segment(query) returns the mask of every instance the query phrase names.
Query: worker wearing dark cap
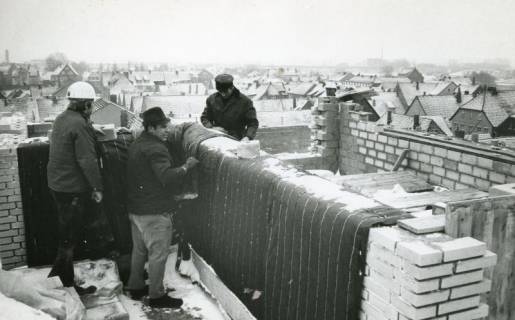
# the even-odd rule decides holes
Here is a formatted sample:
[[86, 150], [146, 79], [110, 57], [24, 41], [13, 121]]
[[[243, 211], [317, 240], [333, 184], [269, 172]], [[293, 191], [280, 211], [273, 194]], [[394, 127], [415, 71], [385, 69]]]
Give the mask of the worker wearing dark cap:
[[206, 106], [201, 116], [201, 122], [207, 128], [212, 128], [228, 134], [242, 141], [254, 139], [259, 125], [256, 114], [256, 111], [251, 100], [234, 87], [233, 82], [233, 77], [228, 74], [219, 74], [215, 79], [217, 92], [209, 96], [206, 101]]
[[[184, 166], [174, 163], [165, 143], [168, 133], [170, 119], [166, 117], [161, 108], [157, 107], [146, 110], [142, 115], [144, 130], [138, 138], [131, 144], [128, 154], [127, 173], [128, 195], [128, 209], [131, 225], [133, 244], [130, 276], [128, 281], [127, 288], [132, 298], [138, 300], [148, 294], [150, 306], [156, 308], [179, 308], [182, 304], [182, 300], [169, 297], [166, 293], [163, 284], [164, 272], [172, 237], [172, 215], [177, 207], [173, 195], [174, 190], [180, 185], [188, 172], [198, 164], [198, 160], [192, 157], [188, 158]], [[145, 286], [144, 275], [144, 267], [148, 257], [149, 288]]]

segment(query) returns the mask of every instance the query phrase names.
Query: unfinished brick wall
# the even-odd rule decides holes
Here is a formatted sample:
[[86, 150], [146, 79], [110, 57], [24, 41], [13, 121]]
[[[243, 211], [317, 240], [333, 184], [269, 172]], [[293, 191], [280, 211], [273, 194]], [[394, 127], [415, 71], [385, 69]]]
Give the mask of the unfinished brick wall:
[[515, 153], [504, 150], [494, 150], [488, 146], [458, 139], [447, 140], [443, 137], [427, 136], [421, 133], [384, 128], [374, 122], [367, 121], [367, 113], [352, 110], [353, 104], [343, 102], [340, 106], [340, 132], [339, 169], [342, 174], [350, 174], [365, 173], [391, 170], [395, 162], [404, 149], [408, 149], [409, 153], [399, 169], [411, 171], [434, 185], [439, 185], [452, 189], [458, 189], [471, 187], [486, 191], [493, 185], [515, 182]]
[[334, 97], [325, 97], [319, 99], [318, 106], [312, 108], [312, 115], [313, 113], [312, 123], [310, 127], [312, 132], [311, 138], [312, 142], [310, 150], [315, 153], [319, 154], [324, 158], [325, 168], [332, 171], [336, 171], [338, 168], [338, 155], [340, 136], [340, 118], [339, 105]]
[[25, 264], [26, 259], [25, 242], [25, 232], [22, 208], [21, 196], [18, 172], [18, 162], [15, 148], [7, 146], [0, 146], [0, 255], [4, 269], [8, 269]]

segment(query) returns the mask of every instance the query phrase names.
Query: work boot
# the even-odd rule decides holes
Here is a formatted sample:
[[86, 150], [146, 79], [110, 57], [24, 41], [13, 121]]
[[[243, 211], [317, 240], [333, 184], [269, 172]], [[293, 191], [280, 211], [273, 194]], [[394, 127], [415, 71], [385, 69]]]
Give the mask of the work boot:
[[75, 285], [73, 286], [79, 296], [83, 296], [83, 295], [95, 293], [97, 289], [95, 286], [89, 286], [85, 288]]
[[126, 291], [130, 294], [130, 298], [133, 300], [141, 300], [144, 296], [148, 295], [149, 291], [149, 287], [147, 286], [143, 287], [145, 288], [139, 289], [127, 289]]
[[158, 298], [150, 298], [149, 301], [149, 306], [153, 308], [168, 308], [177, 309], [181, 307], [183, 303], [183, 300], [181, 299], [172, 298], [165, 294], [165, 295], [162, 296]]

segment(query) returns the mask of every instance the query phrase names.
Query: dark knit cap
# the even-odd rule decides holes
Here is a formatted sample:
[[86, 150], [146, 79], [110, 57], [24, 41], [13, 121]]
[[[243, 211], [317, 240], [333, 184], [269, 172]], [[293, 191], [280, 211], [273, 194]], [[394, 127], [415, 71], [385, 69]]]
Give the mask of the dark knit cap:
[[233, 76], [229, 74], [220, 74], [215, 77], [215, 84], [217, 91], [225, 91], [229, 88], [233, 86]]
[[163, 111], [160, 107], [153, 107], [143, 112], [140, 116], [143, 120], [143, 125], [146, 126], [152, 126], [154, 127], [160, 125], [166, 124], [170, 122], [170, 118], [166, 117]]

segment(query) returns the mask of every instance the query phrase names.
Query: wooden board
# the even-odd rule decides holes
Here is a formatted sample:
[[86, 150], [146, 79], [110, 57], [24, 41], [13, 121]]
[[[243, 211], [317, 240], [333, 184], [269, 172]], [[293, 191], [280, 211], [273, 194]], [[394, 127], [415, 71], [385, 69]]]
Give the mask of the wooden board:
[[399, 196], [392, 196], [388, 198], [376, 199], [376, 200], [394, 208], [403, 209], [428, 206], [440, 202], [444, 202], [459, 201], [472, 199], [485, 198], [489, 194], [475, 189], [459, 189], [461, 190], [456, 190], [440, 192], [430, 192], [407, 194]]
[[256, 319], [238, 298], [222, 281], [210, 266], [192, 249], [192, 259], [199, 273], [201, 281], [219, 302], [231, 318], [236, 320], [256, 320]]
[[373, 173], [342, 176], [337, 179], [337, 183], [345, 187], [368, 196], [373, 196], [374, 193], [380, 190], [390, 190], [397, 184], [401, 185], [406, 192], [414, 192], [429, 191], [434, 188], [424, 180], [409, 172], [399, 171], [401, 172], [395, 172]]
[[492, 288], [490, 293], [484, 296], [490, 308], [490, 319], [503, 320], [515, 319], [515, 200], [515, 196], [510, 195], [506, 196], [495, 196], [483, 199], [447, 203], [446, 210], [446, 233], [454, 237], [470, 236], [485, 242], [489, 250], [497, 254], [498, 261], [496, 266], [486, 270], [485, 276], [492, 280]]

